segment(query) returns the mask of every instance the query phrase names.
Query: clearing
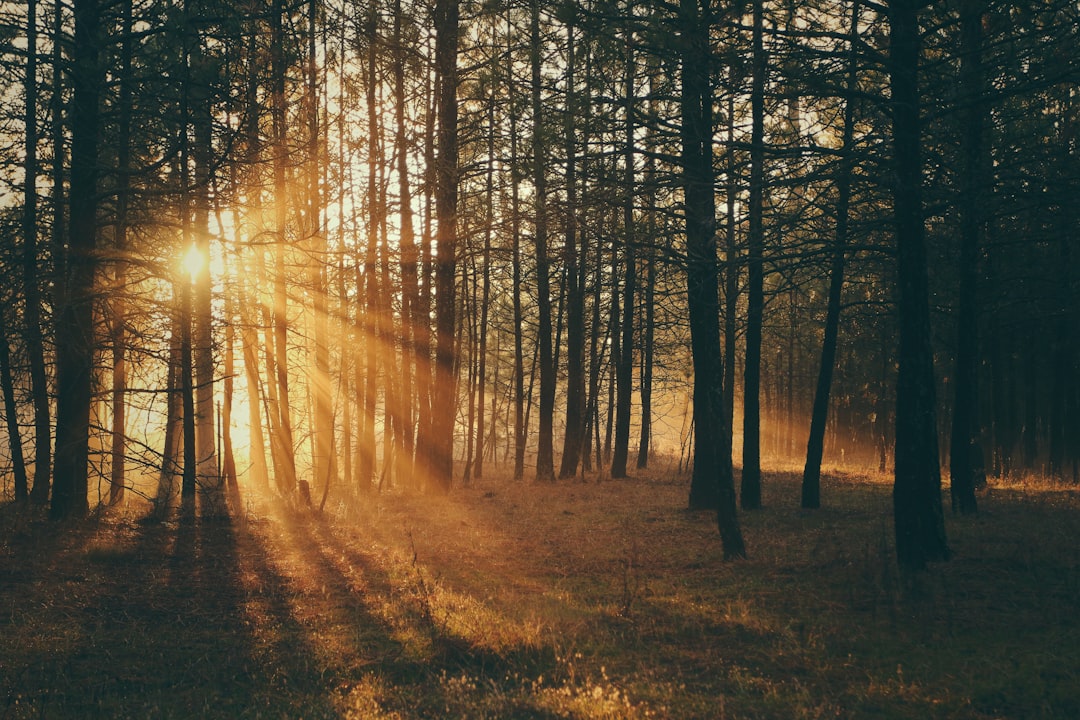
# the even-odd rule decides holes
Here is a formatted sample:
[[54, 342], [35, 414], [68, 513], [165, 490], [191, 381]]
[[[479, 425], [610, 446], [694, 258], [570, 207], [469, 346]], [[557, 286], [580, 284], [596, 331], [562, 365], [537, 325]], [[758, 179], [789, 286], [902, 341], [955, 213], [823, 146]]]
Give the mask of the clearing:
[[1080, 494], [1047, 486], [997, 486], [980, 496], [980, 516], [946, 520], [955, 558], [913, 578], [900, 575], [892, 558], [891, 488], [884, 480], [833, 473], [823, 478], [823, 510], [800, 511], [797, 473], [769, 473], [765, 479], [765, 510], [741, 514], [750, 560], [724, 563], [712, 514], [685, 511], [688, 480], [669, 469], [622, 481], [568, 482], [547, 486], [495, 477], [457, 488], [445, 499], [389, 491], [319, 513], [249, 497], [244, 511], [230, 520], [145, 523], [146, 507], [106, 510], [80, 523], [54, 524], [27, 508], [0, 506], [0, 718], [483, 718], [1072, 718], [1080, 715]]

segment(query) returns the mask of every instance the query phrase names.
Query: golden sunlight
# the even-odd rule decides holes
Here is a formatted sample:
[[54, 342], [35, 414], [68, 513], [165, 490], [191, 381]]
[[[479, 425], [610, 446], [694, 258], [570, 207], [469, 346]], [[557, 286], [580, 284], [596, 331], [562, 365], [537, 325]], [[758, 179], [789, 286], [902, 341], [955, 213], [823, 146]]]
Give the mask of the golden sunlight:
[[194, 244], [192, 244], [182, 259], [182, 265], [192, 281], [195, 281], [206, 266], [206, 258], [204, 253]]

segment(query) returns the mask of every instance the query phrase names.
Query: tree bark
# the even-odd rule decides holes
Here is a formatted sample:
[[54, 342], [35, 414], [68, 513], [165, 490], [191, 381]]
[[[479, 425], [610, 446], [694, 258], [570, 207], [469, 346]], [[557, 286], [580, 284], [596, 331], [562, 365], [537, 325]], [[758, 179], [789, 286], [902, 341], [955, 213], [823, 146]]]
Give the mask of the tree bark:
[[210, 66], [203, 54], [201, 37], [194, 27], [195, 14], [189, 12], [191, 122], [193, 133], [194, 182], [192, 188], [192, 217], [191, 240], [202, 258], [202, 266], [193, 279], [193, 326], [192, 349], [194, 362], [197, 424], [196, 441], [198, 486], [205, 500], [204, 511], [219, 513], [224, 511], [216, 446], [217, 425], [215, 420], [212, 285], [210, 269], [210, 238], [209, 221], [212, 174], [212, 104], [210, 94]]
[[541, 4], [539, 0], [530, 0], [530, 44], [533, 170], [534, 174], [534, 207], [535, 211], [534, 244], [537, 284], [539, 371], [540, 379], [538, 443], [536, 467], [536, 480], [540, 482], [555, 482], [553, 447], [553, 421], [556, 384], [553, 348], [548, 248], [546, 154], [547, 148], [544, 140], [543, 121], [540, 18]]
[[901, 567], [915, 570], [923, 568], [927, 562], [949, 559], [941, 501], [935, 392], [928, 295], [928, 280], [922, 198], [922, 173], [918, 77], [921, 40], [918, 19], [919, 0], [890, 0], [888, 5], [891, 34], [889, 64], [895, 173], [894, 199], [897, 251], [898, 305], [900, 332], [896, 411], [895, 468], [893, 497], [897, 555]]
[[563, 447], [559, 473], [560, 478], [574, 478], [581, 460], [581, 451], [584, 438], [586, 405], [585, 378], [584, 276], [579, 245], [578, 212], [577, 145], [576, 115], [579, 103], [576, 87], [577, 56], [575, 40], [576, 17], [571, 16], [567, 22], [566, 103], [563, 132], [566, 158], [566, 199], [564, 256], [567, 282], [566, 363], [567, 372], [565, 400], [566, 408]]
[[859, 4], [857, 0], [852, 6], [849, 36], [849, 55], [841, 146], [841, 155], [837, 186], [836, 227], [830, 265], [829, 286], [821, 359], [814, 398], [802, 485], [801, 507], [806, 508], [820, 508], [820, 474], [839, 331], [851, 192], [854, 121], [854, 94], [857, 89], [858, 72], [857, 53]]
[[438, 115], [436, 179], [437, 256], [435, 262], [436, 310], [436, 379], [432, 412], [432, 463], [429, 488], [443, 494], [450, 489], [453, 473], [454, 428], [457, 409], [455, 367], [455, 289], [458, 241], [457, 233], [458, 151], [457, 59], [459, 28], [459, 0], [436, 0], [435, 11], [436, 44], [437, 108]]
[[112, 413], [110, 494], [109, 505], [118, 505], [124, 500], [126, 451], [126, 413], [127, 403], [125, 395], [127, 384], [126, 342], [127, 239], [130, 186], [130, 144], [132, 103], [131, 76], [132, 55], [130, 38], [133, 20], [131, 0], [124, 0], [122, 12], [120, 84], [118, 102], [117, 192], [114, 243], [114, 268], [111, 323], [112, 361]]
[[420, 344], [415, 340], [429, 321], [421, 305], [418, 277], [419, 253], [416, 245], [406, 136], [405, 107], [406, 100], [405, 73], [406, 50], [402, 36], [402, 24], [403, 18], [401, 0], [394, 0], [394, 56], [395, 142], [397, 149], [397, 168], [400, 221], [402, 304], [403, 331], [402, 340], [404, 349], [401, 368], [403, 406], [402, 410], [407, 469], [410, 479], [415, 473], [415, 438], [414, 427], [416, 414], [413, 407], [414, 379], [418, 390], [424, 376], [430, 377], [429, 361], [418, 353]]
[[275, 437], [272, 441], [276, 448], [280, 473], [276, 472], [278, 487], [287, 493], [295, 491], [297, 483], [291, 413], [287, 347], [289, 323], [288, 318], [288, 284], [286, 256], [287, 249], [286, 228], [288, 217], [288, 194], [287, 171], [289, 163], [289, 151], [287, 144], [285, 81], [286, 71], [284, 52], [283, 18], [285, 10], [282, 0], [274, 0], [271, 10], [271, 99], [274, 206], [274, 256], [272, 342], [268, 347], [274, 354], [273, 370], [276, 375], [276, 401], [273, 408], [278, 414], [274, 419]]
[[[23, 279], [25, 303], [24, 317], [30, 377], [30, 391], [34, 410], [35, 442], [33, 487], [41, 487], [44, 493], [34, 498], [43, 504], [47, 496], [51, 469], [51, 415], [41, 310], [42, 303], [41, 280], [39, 276], [38, 213], [37, 185], [39, 165], [37, 152], [38, 138], [37, 113], [38, 101], [37, 0], [28, 0], [26, 11], [27, 37], [27, 52], [24, 123], [25, 133], [23, 232]], [[53, 92], [61, 93], [58, 86]]]
[[637, 290], [636, 245], [634, 226], [635, 170], [634, 166], [636, 126], [633, 115], [634, 86], [636, 73], [634, 67], [633, 40], [628, 27], [625, 42], [624, 125], [624, 199], [623, 208], [624, 248], [623, 252], [624, 274], [621, 321], [620, 355], [616, 358], [617, 394], [616, 406], [615, 439], [611, 470], [611, 478], [623, 478], [627, 476], [627, 464], [629, 452], [633, 375], [635, 298]]
[[712, 138], [713, 134], [709, 36], [712, 16], [707, 1], [681, 0], [682, 58], [681, 126], [682, 178], [685, 197], [688, 300], [694, 373], [694, 466], [690, 500], [690, 508], [716, 508], [725, 559], [744, 558], [746, 551], [737, 517], [730, 442], [724, 447], [724, 438], [729, 437], [724, 428], [719, 322], [718, 279]]
[[953, 512], [965, 515], [977, 513], [976, 486], [985, 483], [985, 467], [980, 436], [978, 364], [979, 350], [979, 307], [978, 288], [979, 258], [985, 227], [982, 186], [989, 166], [985, 149], [986, 108], [983, 100], [985, 80], [982, 65], [982, 24], [987, 0], [964, 0], [960, 7], [960, 93], [963, 100], [962, 116], [964, 129], [961, 138], [962, 169], [960, 196], [960, 238], [956, 360], [954, 376], [954, 401], [950, 447], [950, 490]]
[[84, 516], [88, 509], [88, 448], [94, 347], [93, 298], [97, 264], [97, 198], [100, 118], [99, 104], [103, 79], [99, 58], [101, 29], [98, 0], [73, 0], [75, 23], [72, 67], [70, 218], [66, 264], [57, 280], [58, 314], [56, 322], [57, 401], [55, 474], [50, 515], [55, 518]]
[[24, 502], [29, 498], [28, 477], [26, 469], [22, 435], [18, 420], [18, 405], [15, 397], [13, 376], [10, 359], [10, 351], [8, 340], [10, 336], [4, 311], [0, 308], [0, 393], [3, 399], [5, 423], [14, 487], [14, 497], [17, 502]]
[[767, 68], [763, 44], [763, 0], [753, 0], [751, 105], [752, 106], [748, 219], [748, 272], [743, 409], [743, 450], [740, 495], [741, 508], [756, 509], [761, 508], [761, 484], [760, 449], [761, 416], [760, 403], [762, 330], [764, 302], [763, 269], [764, 238], [763, 219], [764, 189], [764, 94]]

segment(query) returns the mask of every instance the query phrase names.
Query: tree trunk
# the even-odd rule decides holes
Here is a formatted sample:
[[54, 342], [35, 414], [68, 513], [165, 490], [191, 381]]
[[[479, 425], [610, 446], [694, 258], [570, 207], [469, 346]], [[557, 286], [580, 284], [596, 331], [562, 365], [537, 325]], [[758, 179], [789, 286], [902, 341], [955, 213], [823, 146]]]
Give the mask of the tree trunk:
[[57, 402], [55, 475], [50, 515], [55, 518], [85, 515], [88, 509], [88, 448], [94, 348], [93, 301], [96, 270], [96, 227], [100, 114], [99, 103], [103, 80], [99, 57], [101, 29], [98, 0], [74, 0], [75, 27], [72, 66], [70, 221], [66, 266], [57, 278], [58, 314], [56, 322]]
[[563, 447], [559, 473], [560, 478], [574, 478], [581, 460], [581, 451], [584, 438], [586, 405], [585, 378], [584, 276], [579, 245], [578, 212], [577, 145], [576, 115], [579, 111], [579, 101], [576, 86], [577, 56], [575, 38], [577, 17], [570, 16], [567, 22], [566, 102], [563, 131], [566, 159], [566, 200], [564, 257], [567, 281], [566, 360], [566, 408]]
[[314, 403], [314, 415], [311, 420], [315, 455], [313, 459], [314, 482], [328, 488], [334, 434], [328, 337], [327, 239], [323, 227], [323, 199], [320, 185], [323, 164], [322, 141], [325, 134], [320, 115], [320, 83], [318, 63], [318, 0], [309, 0], [307, 12], [306, 124], [307, 131], [305, 239], [307, 247], [308, 280], [313, 308], [312, 325], [313, 329], [314, 359], [311, 385]]
[[[166, 425], [162, 456], [162, 461], [154, 503], [155, 507], [154, 514], [158, 519], [164, 519], [175, 497], [176, 487], [176, 479], [180, 471], [178, 460], [179, 446], [182, 418], [182, 394], [180, 369], [182, 348], [181, 343], [180, 308], [178, 303], [172, 309], [166, 391]], [[174, 293], [178, 290], [174, 282]]]
[[[523, 480], [526, 443], [525, 404], [523, 315], [522, 298], [521, 205], [519, 173], [516, 168], [520, 160], [518, 146], [518, 118], [516, 113], [510, 112], [511, 215], [512, 271], [513, 282], [514, 354], [513, 380], [514, 392], [514, 465], [513, 476], [515, 480]], [[515, 86], [512, 73], [507, 71], [509, 103], [513, 104]], [[511, 23], [508, 12], [507, 25]]]
[[[26, 11], [27, 37], [27, 52], [24, 125], [25, 133], [23, 232], [23, 279], [25, 303], [24, 318], [30, 377], [30, 391], [33, 403], [35, 431], [34, 476], [33, 487], [42, 487], [43, 495], [34, 498], [43, 504], [47, 497], [51, 467], [51, 422], [41, 309], [42, 303], [39, 265], [37, 184], [39, 164], [37, 154], [38, 136], [37, 117], [38, 95], [37, 60], [37, 0], [28, 0]], [[57, 85], [53, 93], [61, 93]]]
[[[63, 76], [66, 65], [63, 39], [65, 32], [64, 3], [57, 1], [54, 5], [52, 36], [53, 53], [52, 62], [52, 87], [51, 110], [53, 154], [51, 172], [52, 187], [51, 192], [52, 218], [51, 247], [55, 272], [61, 273], [66, 264], [66, 252], [64, 246], [67, 230], [65, 212], [66, 208], [64, 183], [65, 137]], [[44, 348], [42, 354], [30, 356], [35, 418], [35, 459], [34, 482], [30, 497], [34, 504], [43, 506], [49, 502], [52, 471], [52, 436], [50, 404]], [[63, 294], [57, 286], [52, 293], [54, 307], [57, 311]], [[27, 321], [36, 312], [40, 315], [40, 303], [31, 303], [28, 294], [28, 305], [33, 305], [27, 312]], [[38, 331], [44, 340], [45, 331], [39, 320]], [[36, 287], [40, 284], [36, 281], [32, 284]]]
[[747, 316], [743, 406], [744, 410], [742, 471], [740, 493], [740, 502], [743, 509], [757, 509], [761, 507], [760, 433], [761, 429], [760, 394], [761, 374], [761, 343], [764, 301], [763, 274], [764, 234], [763, 225], [764, 183], [764, 94], [767, 68], [763, 44], [763, 0], [753, 0], [753, 13], [751, 101], [752, 113], [751, 130], [749, 198]]
[[[182, 514], [186, 519], [194, 516], [197, 487], [197, 477], [196, 402], [192, 374], [193, 367], [191, 277], [185, 276], [181, 280], [180, 321], [180, 370], [182, 407], [183, 471], [181, 490], [181, 502]], [[185, 215], [187, 214], [185, 202]]]
[[276, 447], [281, 473], [276, 472], [278, 486], [286, 493], [295, 491], [297, 483], [290, 401], [287, 342], [288, 338], [288, 284], [286, 256], [287, 249], [286, 230], [288, 215], [288, 193], [287, 170], [290, 160], [287, 144], [284, 41], [282, 23], [285, 10], [282, 0], [274, 0], [271, 10], [271, 98], [274, 205], [274, 257], [272, 342], [276, 388], [275, 417], [276, 436], [272, 441]]
[[394, 43], [395, 143], [397, 147], [397, 168], [400, 222], [402, 304], [403, 331], [401, 340], [404, 348], [401, 369], [401, 393], [404, 404], [402, 409], [407, 471], [411, 479], [415, 475], [414, 452], [414, 436], [415, 415], [413, 404], [414, 365], [417, 386], [422, 381], [423, 373], [430, 377], [429, 362], [419, 355], [419, 344], [416, 339], [422, 328], [427, 326], [428, 320], [421, 304], [418, 277], [419, 255], [415, 240], [408, 155], [406, 140], [405, 105], [406, 101], [405, 74], [406, 49], [402, 37], [402, 13], [401, 0], [394, 0]]
[[712, 93], [709, 70], [711, 57], [709, 42], [711, 14], [706, 1], [700, 9], [698, 0], [680, 0], [682, 43], [681, 143], [686, 214], [688, 304], [694, 372], [694, 466], [690, 500], [690, 508], [716, 508], [725, 559], [744, 558], [746, 551], [737, 517], [730, 442], [725, 448], [724, 403], [721, 396], [722, 376], [718, 314], [719, 308], [714, 183], [712, 160]]
[[856, 44], [858, 40], [859, 2], [855, 1], [852, 8], [849, 38], [849, 56], [841, 147], [841, 156], [837, 187], [836, 227], [830, 267], [830, 280], [820, 366], [815, 393], [802, 484], [801, 507], [820, 508], [820, 473], [838, 339], [844, 278], [845, 252], [848, 239], [848, 227], [851, 190], [854, 123], [854, 94], [857, 88], [858, 69]]
[[632, 397], [635, 301], [637, 281], [634, 224], [635, 172], [634, 167], [636, 125], [633, 116], [634, 85], [635, 77], [632, 31], [628, 28], [625, 40], [624, 131], [624, 201], [623, 205], [624, 247], [624, 275], [621, 320], [620, 354], [616, 359], [617, 391], [615, 440], [611, 471], [611, 478], [623, 478], [627, 476]]
[[[644, 164], [645, 222], [647, 237], [645, 264], [645, 282], [643, 303], [644, 315], [642, 333], [641, 387], [640, 391], [641, 407], [641, 422], [638, 453], [636, 467], [641, 470], [647, 467], [651, 448], [655, 329], [656, 320], [655, 307], [657, 272], [657, 237], [659, 230], [657, 222], [657, 193], [658, 185], [655, 154], [657, 129], [650, 123], [646, 127], [645, 144], [648, 150]], [[650, 117], [656, 116], [657, 109], [659, 59], [651, 55], [646, 61], [649, 84], [649, 99], [648, 112]]]
[[[725, 220], [724, 299], [724, 347], [723, 386], [725, 441], [729, 447], [733, 445], [734, 403], [736, 379], [737, 337], [737, 321], [740, 267], [738, 244], [737, 221], [735, 210], [739, 183], [739, 165], [734, 137], [735, 93], [731, 92], [728, 102], [727, 143]], [[733, 63], [729, 71], [729, 80], [733, 89], [742, 84], [737, 65]]]
[[18, 420], [18, 407], [15, 395], [8, 340], [10, 336], [4, 311], [0, 308], [0, 390], [3, 400], [6, 431], [14, 484], [14, 497], [17, 502], [24, 502], [29, 498], [28, 479], [24, 456], [22, 436]]
[[553, 422], [556, 384], [553, 348], [548, 248], [546, 156], [547, 148], [544, 140], [543, 121], [540, 18], [541, 4], [539, 0], [530, 0], [530, 44], [533, 166], [534, 178], [534, 203], [535, 215], [534, 242], [537, 282], [537, 294], [540, 390], [539, 403], [539, 420], [536, 480], [542, 482], [553, 482], [555, 478], [553, 450]]
[[364, 348], [365, 364], [363, 382], [363, 430], [360, 436], [358, 465], [360, 489], [365, 492], [371, 488], [377, 474], [376, 462], [377, 444], [375, 425], [377, 411], [378, 373], [380, 358], [378, 337], [380, 332], [379, 323], [380, 311], [377, 263], [378, 235], [382, 211], [379, 194], [378, 181], [379, 150], [378, 146], [380, 126], [376, 104], [376, 69], [377, 13], [372, 9], [365, 23], [367, 42], [366, 75], [367, 82], [365, 100], [367, 115], [368, 157], [367, 180], [367, 229], [363, 268], [359, 278], [363, 286], [358, 293], [363, 299], [363, 317], [360, 342]]
[[[224, 511], [216, 448], [216, 423], [215, 419], [212, 284], [209, 264], [210, 254], [209, 208], [212, 177], [212, 110], [210, 94], [210, 68], [202, 52], [200, 36], [192, 24], [190, 31], [191, 105], [194, 146], [191, 154], [194, 161], [194, 184], [192, 188], [192, 240], [202, 259], [202, 267], [193, 277], [193, 330], [192, 347], [195, 371], [197, 428], [196, 435], [197, 469], [199, 489], [206, 501], [204, 511], [219, 513]], [[194, 23], [194, 18], [189, 16], [189, 22]]]
[[[646, 277], [643, 302], [645, 312], [642, 342], [643, 346], [641, 368], [641, 423], [639, 445], [636, 467], [641, 470], [648, 466], [651, 437], [653, 372], [654, 360], [655, 314], [656, 263], [654, 252], [650, 247], [645, 261], [646, 267]], [[655, 213], [652, 203], [654, 196], [650, 190], [647, 227], [651, 237], [655, 237], [656, 228]], [[650, 186], [652, 181], [647, 180]]]
[[928, 277], [921, 187], [922, 177], [918, 77], [920, 50], [920, 30], [918, 24], [918, 0], [890, 0], [888, 7], [891, 33], [889, 59], [895, 173], [894, 193], [899, 294], [898, 305], [900, 332], [896, 411], [894, 505], [897, 557], [902, 568], [922, 569], [928, 561], [945, 560], [949, 555], [941, 503], [935, 392], [928, 295]]
[[436, 301], [436, 380], [432, 413], [432, 446], [433, 456], [429, 488], [443, 494], [450, 489], [453, 475], [454, 428], [457, 408], [454, 347], [455, 319], [455, 288], [458, 240], [457, 233], [458, 153], [457, 57], [459, 28], [459, 0], [436, 0], [435, 10], [438, 125], [438, 153], [436, 163], [436, 210], [437, 224], [435, 272]]
[[979, 259], [985, 227], [982, 186], [989, 166], [985, 144], [986, 107], [983, 101], [985, 80], [982, 65], [982, 24], [987, 0], [965, 0], [960, 5], [961, 44], [960, 92], [963, 99], [963, 132], [961, 136], [962, 167], [960, 205], [960, 240], [956, 362], [954, 376], [955, 393], [950, 446], [950, 488], [953, 512], [969, 516], [977, 511], [975, 488], [986, 481], [979, 425], [978, 381], [979, 363], [979, 306], [978, 291]]
[[[232, 438], [232, 417], [234, 393], [235, 353], [235, 318], [233, 295], [226, 288], [225, 297], [225, 332], [223, 356], [223, 398], [220, 415], [221, 421], [221, 481], [236, 512], [240, 510], [240, 501], [237, 471]], [[224, 275], [228, 278], [232, 276], [226, 262]]]
[[130, 146], [132, 99], [131, 80], [132, 51], [130, 38], [133, 20], [131, 0], [124, 0], [122, 12], [120, 84], [118, 102], [117, 179], [116, 214], [114, 237], [114, 269], [111, 323], [112, 361], [112, 409], [110, 505], [120, 504], [124, 500], [126, 451], [126, 392], [127, 382], [126, 351], [126, 309], [128, 208], [130, 189]]
[[[495, 123], [495, 89], [493, 85], [488, 103], [487, 114], [488, 133], [487, 142], [487, 161], [485, 171], [485, 201], [486, 211], [484, 223], [484, 235], [482, 260], [483, 264], [481, 284], [479, 343], [478, 390], [476, 428], [476, 442], [472, 472], [473, 477], [480, 479], [483, 475], [486, 423], [486, 401], [489, 318], [491, 291], [492, 244], [494, 229], [494, 190], [495, 136], [497, 129]], [[494, 423], [494, 412], [491, 419]]]

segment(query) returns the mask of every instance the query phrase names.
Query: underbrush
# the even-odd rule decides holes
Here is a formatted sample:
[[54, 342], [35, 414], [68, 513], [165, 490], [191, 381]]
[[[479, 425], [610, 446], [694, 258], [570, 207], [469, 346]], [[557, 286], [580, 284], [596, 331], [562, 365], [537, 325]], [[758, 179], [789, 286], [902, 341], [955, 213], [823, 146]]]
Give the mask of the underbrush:
[[980, 515], [946, 522], [954, 558], [913, 576], [900, 572], [893, 558], [889, 484], [838, 473], [824, 477], [822, 510], [800, 510], [797, 472], [766, 474], [763, 510], [740, 515], [750, 555], [746, 561], [724, 563], [713, 515], [685, 510], [688, 480], [673, 473], [644, 473], [632, 479], [538, 485], [490, 476], [438, 498], [393, 491], [361, 498], [332, 498], [324, 513], [251, 498], [235, 521], [141, 522], [145, 507], [111, 510], [80, 523], [56, 526], [27, 508], [0, 507], [0, 717], [651, 718], [1080, 718], [1080, 554], [1078, 493], [1047, 485], [995, 486], [980, 496]]

